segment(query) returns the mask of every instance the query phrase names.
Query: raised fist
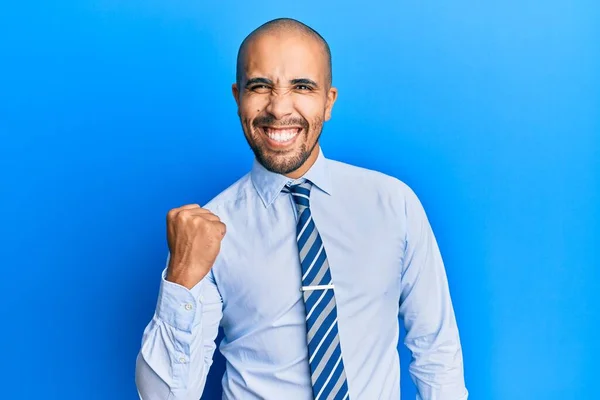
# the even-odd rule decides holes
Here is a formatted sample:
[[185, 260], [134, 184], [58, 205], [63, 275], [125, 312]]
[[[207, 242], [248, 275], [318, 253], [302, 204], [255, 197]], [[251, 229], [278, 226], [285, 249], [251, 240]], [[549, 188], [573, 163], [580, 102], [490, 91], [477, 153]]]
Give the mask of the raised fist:
[[170, 255], [166, 279], [190, 289], [206, 276], [212, 267], [221, 248], [221, 242], [226, 232], [226, 227], [217, 216], [208, 210], [202, 208], [197, 204], [191, 204], [169, 210], [167, 217], [167, 237]]

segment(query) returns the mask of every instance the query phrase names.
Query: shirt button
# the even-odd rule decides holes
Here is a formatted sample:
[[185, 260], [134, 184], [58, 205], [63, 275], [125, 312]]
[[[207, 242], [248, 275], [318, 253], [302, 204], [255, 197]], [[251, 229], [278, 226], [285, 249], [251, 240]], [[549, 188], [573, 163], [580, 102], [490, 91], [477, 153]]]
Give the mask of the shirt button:
[[185, 363], [186, 361], [187, 360], [183, 357], [179, 358], [179, 360], [181, 363]]
[[185, 305], [185, 309], [189, 311], [192, 310], [193, 307], [192, 304], [188, 303], [186, 304]]
[[204, 296], [202, 295], [199, 296], [199, 301], [202, 302], [204, 301]]

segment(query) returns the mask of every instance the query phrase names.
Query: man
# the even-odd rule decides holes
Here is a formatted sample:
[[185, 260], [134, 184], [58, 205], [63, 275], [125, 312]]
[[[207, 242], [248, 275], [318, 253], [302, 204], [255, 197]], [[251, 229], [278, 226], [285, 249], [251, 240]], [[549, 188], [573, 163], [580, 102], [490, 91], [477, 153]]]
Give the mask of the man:
[[202, 208], [195, 203], [170, 210], [167, 217], [169, 255], [160, 290], [156, 313], [144, 332], [136, 369], [136, 382], [142, 400], [199, 399], [212, 361], [219, 324], [225, 330], [220, 350], [227, 362], [222, 384], [224, 399], [349, 399], [355, 400], [400, 399], [400, 373], [397, 349], [400, 315], [407, 330], [406, 344], [414, 356], [409, 369], [421, 399], [466, 400], [461, 347], [443, 263], [431, 228], [418, 198], [404, 183], [390, 176], [327, 159], [318, 145], [323, 123], [329, 119], [338, 93], [332, 85], [330, 48], [320, 35], [299, 21], [278, 18], [259, 27], [244, 40], [238, 53], [237, 80], [232, 88], [244, 134], [256, 157], [251, 171]]

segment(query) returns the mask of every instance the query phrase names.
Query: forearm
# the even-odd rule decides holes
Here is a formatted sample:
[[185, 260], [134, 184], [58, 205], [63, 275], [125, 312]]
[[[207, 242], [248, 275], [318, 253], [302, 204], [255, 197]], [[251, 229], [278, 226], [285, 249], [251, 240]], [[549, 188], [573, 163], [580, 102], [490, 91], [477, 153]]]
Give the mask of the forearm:
[[401, 311], [407, 331], [405, 343], [412, 353], [412, 361], [409, 367], [409, 371], [420, 395], [417, 399], [461, 400], [465, 398], [466, 392], [464, 380], [463, 361], [462, 351], [458, 329], [445, 273], [440, 258], [435, 256], [427, 260], [430, 264], [421, 270], [413, 285], [410, 294], [404, 300], [401, 306]]
[[413, 358], [409, 368], [409, 373], [417, 388], [417, 400], [430, 400], [434, 399], [445, 400], [463, 400], [467, 398], [467, 391], [465, 386], [462, 351], [457, 329], [450, 319], [442, 323], [448, 326], [439, 326], [437, 330], [418, 332], [414, 329], [412, 334], [408, 334], [405, 343], [411, 351]]
[[142, 400], [173, 400], [193, 398], [199, 398], [202, 392], [209, 367], [205, 361], [203, 346], [195, 344], [196, 339], [201, 336], [201, 324], [188, 332], [182, 331], [167, 324], [155, 317], [148, 326], [144, 334], [141, 348], [136, 361], [136, 384]]
[[209, 284], [203, 281], [191, 290], [163, 280], [156, 312], [144, 332], [141, 348], [136, 361], [136, 382], [141, 400], [162, 400], [197, 399], [201, 396], [212, 360], [215, 347], [214, 341], [221, 315], [220, 302], [200, 301], [208, 297], [204, 292], [210, 290]]

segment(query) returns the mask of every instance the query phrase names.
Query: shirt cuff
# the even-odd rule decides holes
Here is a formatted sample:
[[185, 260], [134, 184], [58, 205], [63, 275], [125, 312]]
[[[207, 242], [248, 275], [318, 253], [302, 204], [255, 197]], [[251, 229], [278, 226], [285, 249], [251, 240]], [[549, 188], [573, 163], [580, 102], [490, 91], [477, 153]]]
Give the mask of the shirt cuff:
[[202, 296], [203, 279], [190, 290], [183, 286], [166, 280], [167, 269], [165, 268], [162, 273], [161, 285], [160, 287], [155, 317], [181, 331], [191, 332], [193, 327], [199, 323], [201, 314], [199, 298]]

